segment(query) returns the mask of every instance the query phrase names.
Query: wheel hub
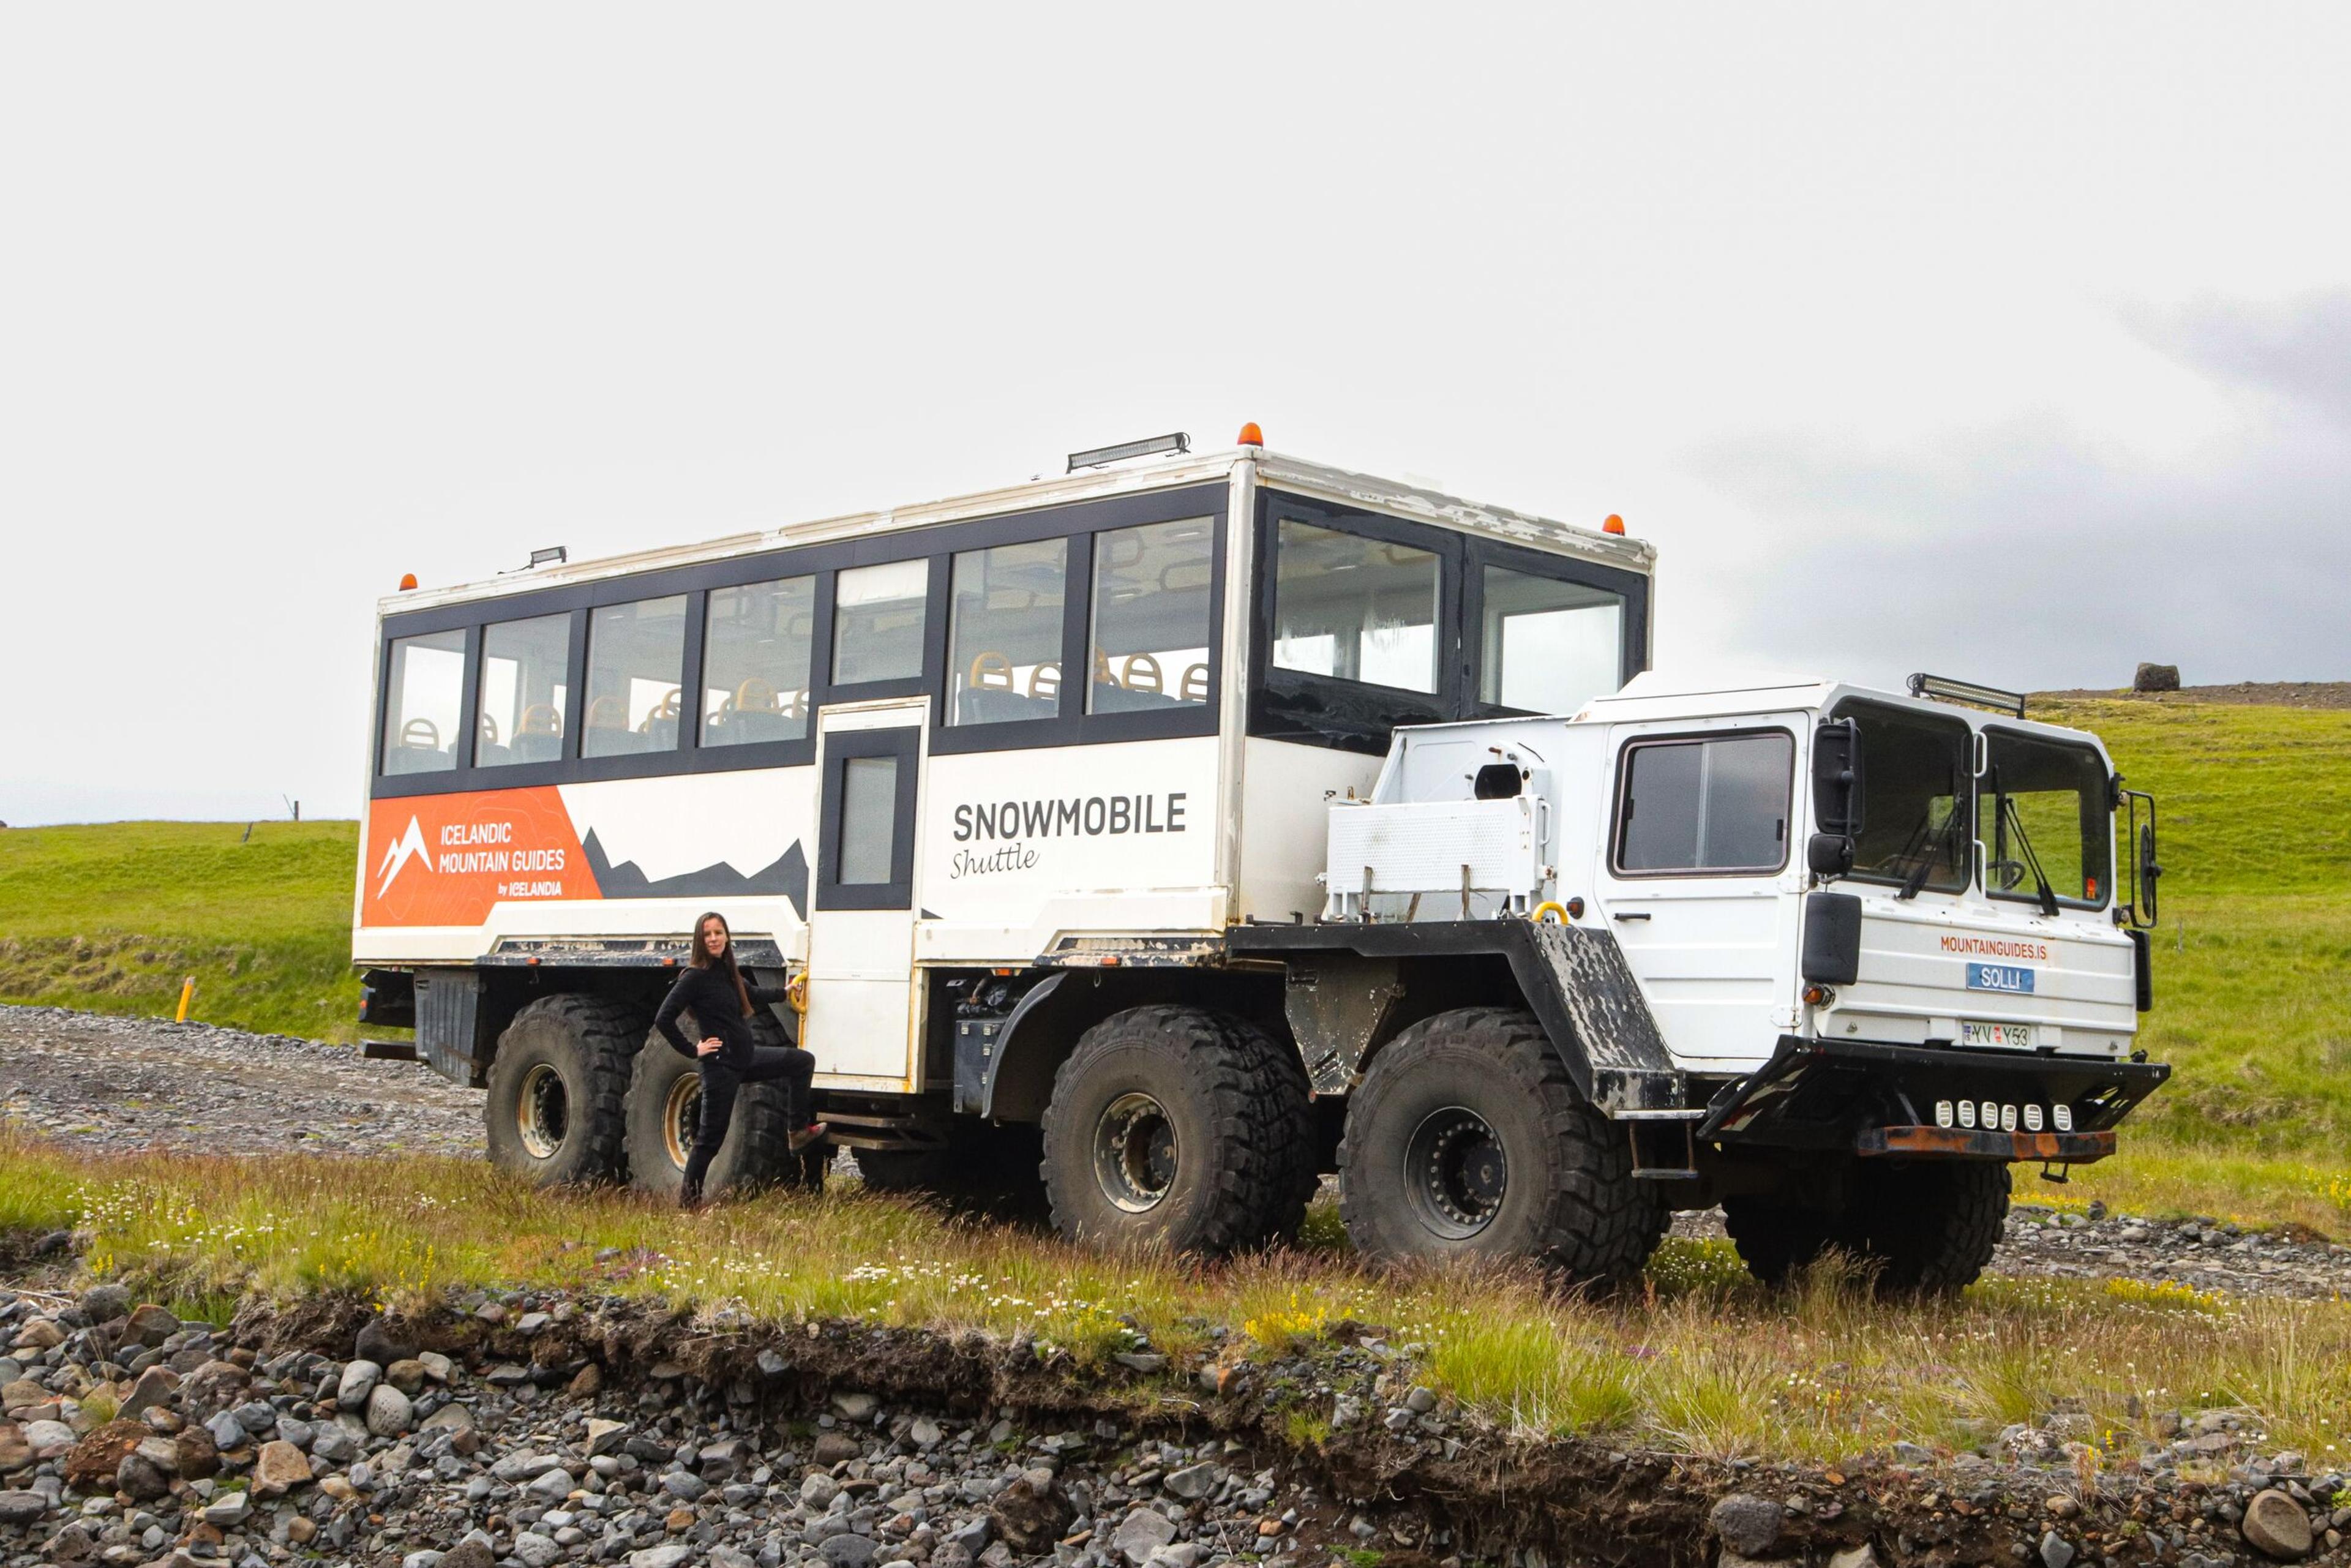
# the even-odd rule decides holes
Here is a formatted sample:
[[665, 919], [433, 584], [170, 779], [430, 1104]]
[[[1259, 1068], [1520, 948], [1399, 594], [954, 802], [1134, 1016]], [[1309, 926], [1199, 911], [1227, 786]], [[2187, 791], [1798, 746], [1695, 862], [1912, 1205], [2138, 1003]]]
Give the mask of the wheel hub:
[[1415, 1213], [1429, 1229], [1450, 1239], [1464, 1239], [1486, 1228], [1501, 1207], [1508, 1192], [1508, 1160], [1499, 1137], [1481, 1117], [1464, 1107], [1447, 1107], [1430, 1113], [1415, 1131], [1405, 1149], [1405, 1184]]
[[1104, 1109], [1095, 1126], [1093, 1163], [1097, 1180], [1105, 1197], [1116, 1207], [1130, 1213], [1144, 1213], [1157, 1206], [1171, 1191], [1178, 1167], [1178, 1151], [1175, 1129], [1163, 1106], [1149, 1094], [1137, 1092], [1121, 1095]]
[[683, 1173], [698, 1134], [701, 1086], [698, 1074], [688, 1073], [673, 1082], [664, 1104], [663, 1126], [664, 1147], [674, 1168]]
[[562, 1145], [568, 1129], [568, 1094], [559, 1072], [550, 1064], [543, 1062], [534, 1065], [524, 1079], [517, 1104], [517, 1134], [528, 1155], [534, 1159], [545, 1160], [553, 1157]]

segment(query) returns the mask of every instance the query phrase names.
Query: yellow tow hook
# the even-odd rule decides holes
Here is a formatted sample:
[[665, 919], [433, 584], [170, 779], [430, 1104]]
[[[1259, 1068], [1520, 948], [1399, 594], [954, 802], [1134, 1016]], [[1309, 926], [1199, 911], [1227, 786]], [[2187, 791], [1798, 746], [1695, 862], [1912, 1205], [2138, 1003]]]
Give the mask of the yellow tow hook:
[[808, 1009], [808, 973], [803, 969], [788, 980], [785, 989], [787, 1005], [798, 1015], [805, 1016]]
[[1566, 925], [1568, 918], [1567, 912], [1563, 904], [1557, 901], [1543, 901], [1531, 912], [1530, 920], [1538, 924], [1543, 923], [1547, 913], [1553, 916], [1552, 924]]

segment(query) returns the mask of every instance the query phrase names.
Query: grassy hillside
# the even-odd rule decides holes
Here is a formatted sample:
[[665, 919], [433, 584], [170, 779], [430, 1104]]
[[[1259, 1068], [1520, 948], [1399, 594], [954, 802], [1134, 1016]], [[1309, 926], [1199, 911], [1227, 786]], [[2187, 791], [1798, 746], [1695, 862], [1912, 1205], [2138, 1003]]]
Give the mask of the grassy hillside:
[[170, 1014], [184, 975], [197, 978], [193, 1019], [330, 1040], [355, 1039], [358, 985], [349, 965], [356, 822], [256, 823], [246, 838], [245, 824], [141, 822], [0, 831], [0, 998], [129, 1013]]
[[[2179, 1074], [2126, 1129], [2126, 1156], [2057, 1190], [2022, 1179], [2028, 1196], [2103, 1197], [2116, 1204], [2302, 1221], [2334, 1235], [2351, 1234], [2351, 711], [2072, 698], [2038, 703], [2035, 715], [2101, 733], [2133, 786], [2154, 790], [2161, 803], [2166, 906], [2156, 941], [2158, 1005], [2143, 1038]], [[197, 1019], [339, 1040], [353, 1038], [357, 987], [346, 963], [356, 825], [261, 823], [244, 842], [242, 824], [139, 823], [0, 831], [0, 998], [167, 1014], [184, 973], [198, 977]]]

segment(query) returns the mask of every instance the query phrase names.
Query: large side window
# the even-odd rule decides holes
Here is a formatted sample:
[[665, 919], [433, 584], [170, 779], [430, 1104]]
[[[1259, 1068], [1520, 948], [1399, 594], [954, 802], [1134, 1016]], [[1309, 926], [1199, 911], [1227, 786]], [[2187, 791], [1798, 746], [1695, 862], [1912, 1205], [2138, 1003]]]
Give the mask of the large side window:
[[483, 768], [555, 760], [561, 757], [571, 619], [568, 612], [495, 623], [484, 628], [478, 695], [479, 720], [474, 755], [475, 766]]
[[952, 559], [947, 719], [953, 725], [975, 725], [1053, 718], [1060, 711], [1063, 676], [1061, 664], [1065, 621], [1068, 540], [1059, 538], [961, 552]]
[[1094, 536], [1092, 595], [1090, 625], [1092, 673], [1089, 685], [1088, 711], [1097, 713], [1134, 711], [1208, 702], [1214, 519], [1198, 517], [1104, 531]]
[[460, 629], [394, 640], [391, 644], [382, 742], [382, 773], [396, 774], [449, 770], [458, 767], [461, 749], [458, 734], [463, 696], [465, 632]]
[[2096, 907], [2111, 896], [2112, 819], [2108, 774], [2102, 758], [2089, 747], [1995, 728], [1987, 731], [1987, 768], [1979, 783], [1976, 837], [1984, 844], [1986, 892], [1993, 898], [2037, 900], [2044, 880], [2057, 900]]
[[1614, 864], [1619, 873], [1770, 873], [1787, 862], [1794, 741], [1784, 731], [1635, 742], [1626, 749], [1617, 818]]
[[1278, 668], [1418, 693], [1437, 693], [1440, 562], [1434, 552], [1284, 518], [1277, 523], [1274, 556], [1274, 665]]
[[582, 727], [581, 755], [591, 758], [675, 749], [678, 745], [686, 602], [683, 594], [596, 608], [591, 612], [588, 643], [587, 703]]
[[1855, 841], [1854, 878], [1947, 893], [1964, 892], [1970, 881], [1970, 784], [1973, 770], [1971, 730], [1963, 720], [1865, 702], [1841, 703], [1833, 716], [1855, 720], [1860, 733], [1865, 796], [1864, 830]]
[[815, 578], [804, 576], [714, 590], [708, 594], [703, 667], [700, 745], [724, 747], [805, 738], [808, 732], [811, 653], [814, 634]]
[[914, 678], [922, 675], [930, 562], [920, 559], [842, 570], [836, 578], [831, 680], [837, 685]]
[[1489, 565], [1481, 573], [1480, 700], [1485, 704], [1530, 713], [1571, 715], [1592, 697], [1616, 691], [1623, 683], [1624, 597], [1607, 590]]

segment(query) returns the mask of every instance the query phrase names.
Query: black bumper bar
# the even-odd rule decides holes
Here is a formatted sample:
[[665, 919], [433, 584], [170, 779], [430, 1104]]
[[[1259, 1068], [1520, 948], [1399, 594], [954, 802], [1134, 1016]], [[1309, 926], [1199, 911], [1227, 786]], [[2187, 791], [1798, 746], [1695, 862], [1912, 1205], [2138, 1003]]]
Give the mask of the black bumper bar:
[[[1696, 1136], [1729, 1145], [1853, 1150], [1862, 1153], [2084, 1162], [2111, 1153], [2113, 1126], [2170, 1075], [2166, 1064], [2043, 1053], [1782, 1038], [1771, 1061], [1716, 1093]], [[1970, 1106], [1971, 1113], [1947, 1125], [1936, 1111], [1942, 1104]], [[2072, 1125], [2059, 1129], [2054, 1111], [2065, 1106]], [[2035, 1129], [2024, 1108], [2037, 1107], [2043, 1124]]]

